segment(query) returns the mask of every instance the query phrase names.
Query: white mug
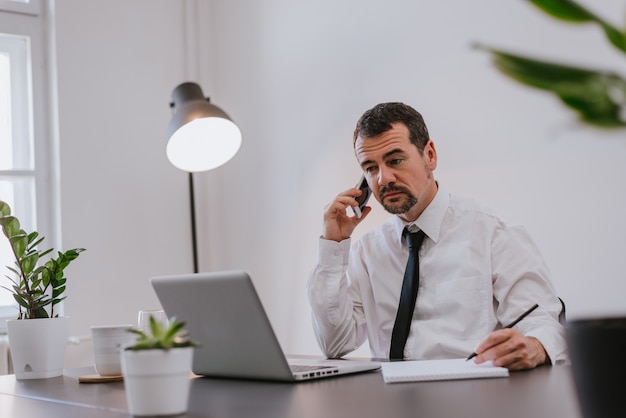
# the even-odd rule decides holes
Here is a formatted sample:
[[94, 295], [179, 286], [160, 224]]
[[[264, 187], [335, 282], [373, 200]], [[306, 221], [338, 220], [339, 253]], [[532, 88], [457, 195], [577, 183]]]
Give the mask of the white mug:
[[128, 331], [133, 327], [129, 323], [122, 325], [112, 325], [92, 326], [91, 330], [93, 341], [93, 345], [94, 363], [97, 373], [103, 376], [108, 376], [121, 375], [120, 351], [125, 346], [131, 344], [136, 340], [136, 336]]

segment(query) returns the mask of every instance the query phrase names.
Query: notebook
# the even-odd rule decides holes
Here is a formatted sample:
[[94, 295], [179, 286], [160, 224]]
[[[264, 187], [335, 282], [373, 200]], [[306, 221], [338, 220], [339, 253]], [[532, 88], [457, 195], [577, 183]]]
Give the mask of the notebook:
[[195, 374], [214, 377], [271, 380], [280, 381], [298, 381], [380, 369], [380, 363], [372, 361], [334, 360], [311, 358], [287, 358], [281, 348], [249, 275], [243, 270], [152, 277], [150, 281], [167, 316], [184, 321], [191, 337], [202, 345], [195, 349], [192, 370]]
[[466, 379], [483, 378], [506, 377], [510, 376], [507, 368], [495, 366], [490, 362], [486, 362], [479, 364], [462, 359], [446, 359], [391, 362], [382, 364], [382, 372], [385, 383], [445, 380]]

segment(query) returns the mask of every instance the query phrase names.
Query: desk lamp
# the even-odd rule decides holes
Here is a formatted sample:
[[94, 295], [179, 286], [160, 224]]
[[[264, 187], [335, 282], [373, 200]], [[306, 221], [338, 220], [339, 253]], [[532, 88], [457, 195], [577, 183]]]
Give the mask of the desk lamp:
[[219, 167], [231, 159], [237, 152], [241, 145], [242, 137], [240, 129], [222, 109], [210, 103], [209, 98], [205, 98], [199, 85], [191, 82], [186, 82], [177, 86], [173, 91], [170, 105], [174, 113], [168, 128], [166, 153], [169, 160], [174, 166], [189, 173], [189, 186], [191, 217], [192, 241], [194, 272], [198, 273], [198, 253], [197, 246], [193, 173], [205, 171]]

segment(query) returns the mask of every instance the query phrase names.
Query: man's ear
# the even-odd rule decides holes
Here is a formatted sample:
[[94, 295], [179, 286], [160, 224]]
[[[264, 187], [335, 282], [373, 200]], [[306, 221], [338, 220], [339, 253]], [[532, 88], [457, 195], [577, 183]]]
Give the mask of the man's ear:
[[431, 171], [435, 170], [437, 166], [437, 154], [435, 146], [433, 141], [429, 140], [424, 149], [423, 156], [428, 166]]

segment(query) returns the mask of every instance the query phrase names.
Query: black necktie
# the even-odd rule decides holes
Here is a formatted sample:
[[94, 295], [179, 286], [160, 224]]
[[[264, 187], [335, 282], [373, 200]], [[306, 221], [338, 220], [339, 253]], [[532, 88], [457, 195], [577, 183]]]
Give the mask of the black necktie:
[[403, 234], [409, 247], [409, 256], [404, 276], [399, 305], [392, 334], [389, 359], [404, 359], [404, 349], [411, 325], [419, 283], [419, 257], [418, 252], [425, 236], [424, 232], [420, 230], [416, 232], [410, 232], [405, 228]]

